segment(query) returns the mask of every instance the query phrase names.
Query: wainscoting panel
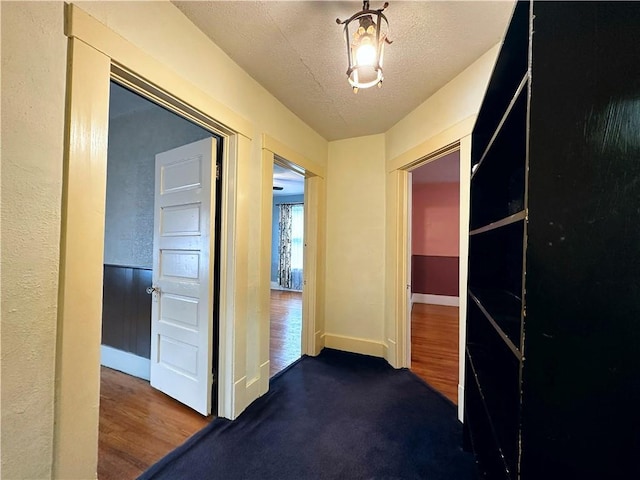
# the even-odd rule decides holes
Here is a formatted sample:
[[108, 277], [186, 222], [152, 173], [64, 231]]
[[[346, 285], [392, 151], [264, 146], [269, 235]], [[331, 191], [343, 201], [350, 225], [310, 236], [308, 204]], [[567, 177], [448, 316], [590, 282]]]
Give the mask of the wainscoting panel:
[[449, 257], [418, 255], [412, 255], [411, 278], [412, 276], [412, 292], [422, 294], [441, 295], [455, 297], [459, 297], [459, 257]]
[[102, 344], [126, 352], [148, 359], [150, 358], [151, 316], [151, 295], [146, 293], [146, 288], [152, 285], [152, 273], [151, 269], [112, 265], [104, 265], [102, 339]]

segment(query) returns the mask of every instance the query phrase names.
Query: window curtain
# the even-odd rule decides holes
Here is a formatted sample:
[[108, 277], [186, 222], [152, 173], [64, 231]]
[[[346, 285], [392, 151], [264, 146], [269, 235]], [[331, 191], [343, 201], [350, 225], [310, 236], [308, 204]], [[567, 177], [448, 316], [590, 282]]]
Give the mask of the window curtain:
[[303, 236], [304, 228], [304, 219], [303, 214], [304, 208], [302, 204], [281, 204], [279, 207], [280, 211], [279, 224], [280, 247], [279, 272], [279, 285], [284, 288], [295, 290], [302, 290], [303, 284], [303, 254], [304, 240]]

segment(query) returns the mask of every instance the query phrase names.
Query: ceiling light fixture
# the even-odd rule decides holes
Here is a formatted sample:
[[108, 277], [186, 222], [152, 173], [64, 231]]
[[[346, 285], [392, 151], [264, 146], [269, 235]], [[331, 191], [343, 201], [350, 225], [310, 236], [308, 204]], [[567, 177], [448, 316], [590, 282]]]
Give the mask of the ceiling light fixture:
[[[383, 7], [377, 10], [370, 10], [369, 1], [364, 0], [362, 11], [356, 13], [343, 22], [336, 18], [336, 23], [344, 26], [344, 33], [347, 46], [348, 66], [347, 72], [348, 80], [355, 94], [361, 88], [369, 88], [375, 85], [382, 86], [383, 76], [383, 65], [384, 43], [392, 43], [387, 37], [389, 28], [387, 19], [382, 12], [389, 6], [389, 2], [384, 3]], [[358, 19], [358, 26], [352, 37], [349, 32], [349, 24]]]

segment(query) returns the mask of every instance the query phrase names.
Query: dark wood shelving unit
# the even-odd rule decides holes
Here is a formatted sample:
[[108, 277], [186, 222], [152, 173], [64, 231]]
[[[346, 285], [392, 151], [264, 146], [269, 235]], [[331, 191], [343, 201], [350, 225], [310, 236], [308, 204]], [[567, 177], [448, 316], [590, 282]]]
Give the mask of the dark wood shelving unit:
[[517, 1], [473, 131], [472, 154], [464, 420], [465, 445], [474, 451], [482, 478], [490, 480], [591, 479], [640, 478], [640, 463], [634, 459], [640, 448], [640, 364], [635, 357], [640, 340], [640, 2], [571, 2]]
[[[521, 304], [521, 300], [511, 296], [508, 292], [498, 292], [490, 291], [485, 293], [479, 297], [470, 290], [469, 293], [470, 300], [473, 301], [507, 346], [520, 361], [522, 356], [518, 345], [512, 340], [512, 336], [508, 335], [505, 331], [514, 330], [520, 331], [520, 327], [521, 319], [520, 315], [514, 315], [514, 308], [509, 308], [509, 304], [517, 303]], [[488, 307], [494, 313], [489, 313]]]
[[503, 227], [515, 222], [526, 219], [526, 212], [523, 210], [520, 211], [502, 219], [491, 223], [482, 227], [470, 231], [470, 235], [475, 235], [479, 234], [499, 228]]

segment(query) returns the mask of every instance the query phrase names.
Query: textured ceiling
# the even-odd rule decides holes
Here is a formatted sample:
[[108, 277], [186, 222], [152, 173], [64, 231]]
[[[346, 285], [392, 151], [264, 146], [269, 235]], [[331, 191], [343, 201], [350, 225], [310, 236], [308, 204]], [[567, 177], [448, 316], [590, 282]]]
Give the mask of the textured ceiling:
[[[513, 0], [489, 1], [392, 1], [385, 12], [390, 26], [389, 37], [394, 43], [386, 46], [384, 65], [385, 79], [382, 88], [361, 89], [357, 95], [352, 92], [346, 77], [346, 50], [341, 27], [335, 23], [336, 18], [343, 20], [362, 8], [362, 2], [304, 1], [173, 1], [174, 4], [198, 27], [247, 72], [292, 111], [326, 139], [333, 140], [385, 132], [502, 39], [513, 5]], [[381, 8], [383, 2], [371, 1], [371, 9]]]

